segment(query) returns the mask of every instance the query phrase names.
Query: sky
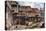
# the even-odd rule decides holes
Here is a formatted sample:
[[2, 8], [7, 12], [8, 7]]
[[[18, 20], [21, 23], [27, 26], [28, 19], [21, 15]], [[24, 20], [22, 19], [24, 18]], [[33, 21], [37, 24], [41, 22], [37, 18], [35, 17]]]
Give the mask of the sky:
[[39, 8], [44, 8], [44, 3], [35, 2], [31, 2], [23, 1], [17, 1], [22, 7], [22, 5], [25, 6], [31, 6], [32, 8], [36, 8], [41, 9]]

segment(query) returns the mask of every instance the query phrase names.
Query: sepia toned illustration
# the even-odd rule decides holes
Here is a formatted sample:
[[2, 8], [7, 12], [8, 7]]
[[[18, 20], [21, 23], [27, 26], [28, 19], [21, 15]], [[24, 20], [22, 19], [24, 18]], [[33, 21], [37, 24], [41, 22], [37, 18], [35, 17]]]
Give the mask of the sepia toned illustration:
[[5, 30], [17, 30], [30, 29], [34, 29], [37, 28], [35, 29], [40, 28], [45, 28], [45, 3], [33, 2], [20, 1], [5, 1]]

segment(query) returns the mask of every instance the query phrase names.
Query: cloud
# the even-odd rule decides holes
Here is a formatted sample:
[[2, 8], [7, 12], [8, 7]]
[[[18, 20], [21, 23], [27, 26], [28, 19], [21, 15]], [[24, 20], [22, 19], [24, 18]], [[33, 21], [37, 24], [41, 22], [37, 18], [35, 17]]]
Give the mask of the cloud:
[[19, 5], [24, 6], [31, 6], [33, 8], [44, 8], [44, 3], [35, 2], [31, 2], [23, 1], [18, 1]]

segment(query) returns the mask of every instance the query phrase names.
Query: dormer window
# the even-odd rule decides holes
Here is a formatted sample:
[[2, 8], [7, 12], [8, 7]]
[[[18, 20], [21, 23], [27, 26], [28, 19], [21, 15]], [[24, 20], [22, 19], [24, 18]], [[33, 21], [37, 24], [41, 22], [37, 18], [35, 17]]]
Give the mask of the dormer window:
[[13, 4], [12, 3], [11, 7], [17, 7], [17, 5]]

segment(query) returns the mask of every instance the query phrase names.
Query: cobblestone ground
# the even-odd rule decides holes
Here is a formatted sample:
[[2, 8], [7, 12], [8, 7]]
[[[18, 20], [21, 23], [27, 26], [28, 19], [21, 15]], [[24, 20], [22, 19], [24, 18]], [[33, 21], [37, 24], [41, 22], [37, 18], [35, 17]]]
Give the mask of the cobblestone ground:
[[39, 30], [40, 26], [43, 26], [41, 25], [45, 22], [36, 22], [38, 23], [33, 23], [33, 24], [28, 26], [24, 25], [15, 25], [11, 26], [9, 30], [5, 30], [8, 31], [19, 30], [30, 29], [37, 29], [38, 28]]
[[29, 26], [23, 25], [15, 25], [11, 26], [10, 30], [18, 30], [29, 29], [36, 28], [40, 28], [40, 25], [41, 27], [43, 22], [38, 22], [36, 23], [35, 23]]

